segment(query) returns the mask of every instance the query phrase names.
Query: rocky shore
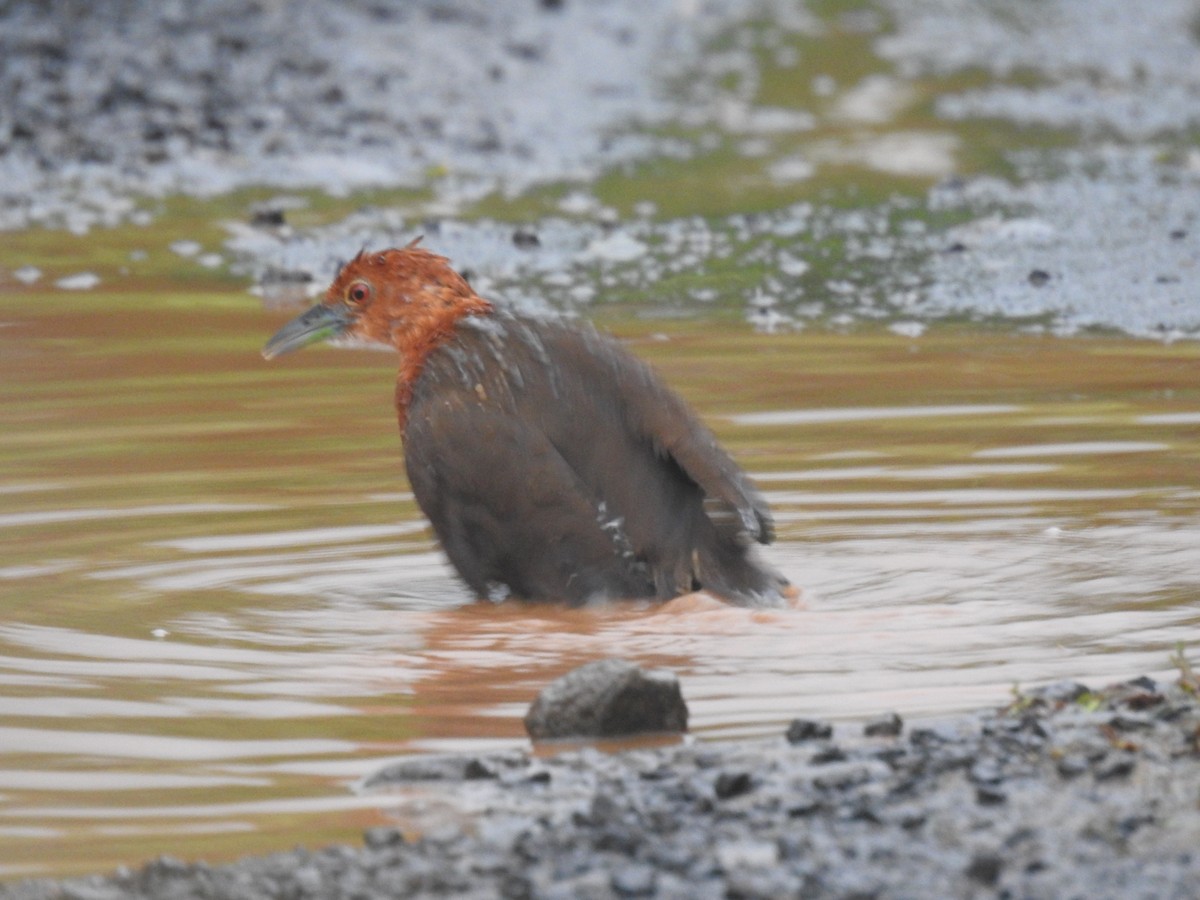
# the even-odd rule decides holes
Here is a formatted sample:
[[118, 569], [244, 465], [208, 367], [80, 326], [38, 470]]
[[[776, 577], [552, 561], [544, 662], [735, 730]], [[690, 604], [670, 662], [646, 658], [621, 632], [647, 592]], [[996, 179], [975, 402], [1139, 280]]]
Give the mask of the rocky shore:
[[778, 739], [751, 743], [701, 743], [609, 753], [583, 748], [545, 757], [523, 752], [492, 756], [416, 758], [377, 773], [362, 789], [396, 791], [431, 790], [476, 812], [417, 834], [384, 827], [367, 830], [362, 845], [301, 849], [220, 865], [162, 857], [142, 867], [84, 879], [27, 881], [0, 887], [3, 900], [116, 900], [120, 898], [347, 898], [452, 896], [478, 898], [783, 898], [1025, 897], [1038, 898], [1193, 898], [1200, 879], [1200, 705], [1194, 680], [1186, 672], [1176, 685], [1140, 678], [1098, 691], [1066, 682], [1015, 697], [1005, 708], [934, 723], [907, 725], [894, 715], [853, 727], [797, 720]]

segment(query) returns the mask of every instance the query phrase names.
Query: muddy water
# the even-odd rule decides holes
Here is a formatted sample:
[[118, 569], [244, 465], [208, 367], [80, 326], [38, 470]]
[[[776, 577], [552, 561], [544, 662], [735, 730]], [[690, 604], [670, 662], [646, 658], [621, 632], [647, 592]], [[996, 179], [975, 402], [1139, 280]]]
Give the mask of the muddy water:
[[608, 323], [689, 397], [765, 489], [779, 517], [779, 541], [767, 553], [804, 591], [805, 609], [784, 613], [684, 606], [571, 611], [471, 604], [442, 561], [405, 488], [390, 401], [393, 361], [385, 354], [319, 348], [267, 365], [256, 350], [277, 323], [236, 290], [179, 296], [148, 285], [121, 295], [7, 293], [0, 336], [0, 593], [0, 877], [103, 869], [165, 852], [213, 861], [260, 850], [354, 838], [361, 827], [391, 821], [387, 799], [357, 794], [355, 781], [399, 754], [523, 745], [522, 712], [542, 683], [585, 660], [615, 654], [680, 673], [699, 740], [776, 733], [796, 714], [846, 720], [894, 709], [911, 718], [1003, 702], [1011, 688], [1063, 677], [1103, 680], [1166, 670], [1173, 646], [1200, 632], [1200, 348], [1102, 338], [1063, 340], [936, 328], [915, 340], [888, 333], [755, 335], [740, 324], [622, 321]]

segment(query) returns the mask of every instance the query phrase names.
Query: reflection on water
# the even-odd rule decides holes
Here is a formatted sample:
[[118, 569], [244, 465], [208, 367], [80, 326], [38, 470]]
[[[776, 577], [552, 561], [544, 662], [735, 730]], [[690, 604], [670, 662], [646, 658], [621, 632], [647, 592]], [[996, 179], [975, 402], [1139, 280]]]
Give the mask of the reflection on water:
[[[921, 337], [754, 335], [680, 322], [674, 339], [638, 345], [698, 406], [763, 487], [778, 516], [779, 542], [765, 551], [803, 590], [805, 609], [787, 612], [629, 604], [581, 611], [470, 603], [434, 545], [404, 485], [390, 403], [391, 361], [378, 355], [316, 350], [269, 370], [257, 363], [258, 319], [231, 313], [212, 321], [237, 349], [213, 341], [163, 360], [147, 350], [62, 352], [35, 319], [0, 338], [24, 352], [21, 366], [0, 351], [4, 445], [0, 577], [0, 875], [106, 868], [162, 852], [219, 859], [259, 850], [353, 838], [363, 826], [389, 820], [389, 799], [354, 791], [355, 782], [397, 754], [521, 746], [525, 707], [545, 681], [587, 660], [614, 654], [679, 672], [699, 739], [775, 734], [795, 715], [847, 720], [894, 709], [911, 718], [1004, 701], [1011, 686], [1067, 677], [1100, 680], [1165, 671], [1169, 650], [1200, 626], [1200, 368], [1195, 347], [950, 334]], [[167, 317], [153, 327], [186, 332], [185, 320]]]

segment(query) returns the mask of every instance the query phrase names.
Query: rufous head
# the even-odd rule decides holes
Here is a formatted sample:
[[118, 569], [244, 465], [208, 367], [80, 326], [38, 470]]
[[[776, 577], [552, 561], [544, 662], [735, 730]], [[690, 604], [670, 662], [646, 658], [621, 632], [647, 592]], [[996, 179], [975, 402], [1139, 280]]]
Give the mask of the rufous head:
[[374, 252], [363, 251], [341, 268], [322, 301], [281, 328], [262, 349], [263, 357], [270, 359], [320, 340], [339, 338], [393, 346], [407, 357], [422, 357], [452, 334], [455, 323], [464, 316], [491, 312], [491, 303], [479, 297], [465, 280], [451, 268], [447, 259], [417, 246], [419, 238], [404, 247]]

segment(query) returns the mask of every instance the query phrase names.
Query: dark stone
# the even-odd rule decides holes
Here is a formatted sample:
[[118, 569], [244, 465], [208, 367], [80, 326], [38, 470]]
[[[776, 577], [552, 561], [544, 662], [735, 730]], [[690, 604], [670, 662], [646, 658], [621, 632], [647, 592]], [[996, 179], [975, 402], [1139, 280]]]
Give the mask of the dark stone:
[[727, 799], [747, 793], [753, 789], [753, 781], [750, 774], [744, 771], [737, 772], [723, 772], [718, 775], [714, 785], [714, 791], [718, 799]]
[[1122, 755], [1108, 758], [1096, 766], [1094, 773], [1097, 781], [1105, 781], [1126, 778], [1133, 772], [1136, 762], [1134, 758]]
[[1000, 788], [994, 785], [979, 785], [976, 790], [976, 799], [979, 804], [985, 806], [999, 805], [1007, 802], [1007, 793]]
[[1150, 717], [1144, 714], [1130, 713], [1115, 715], [1110, 723], [1116, 730], [1126, 732], [1144, 730], [1154, 727], [1154, 720]]
[[789, 804], [786, 809], [787, 815], [792, 818], [798, 818], [811, 816], [816, 814], [824, 808], [824, 804], [818, 799], [814, 797], [808, 797], [796, 803]]
[[830, 745], [815, 752], [810, 759], [810, 763], [814, 765], [822, 765], [831, 763], [844, 761], [847, 757], [845, 751], [836, 745]]
[[1004, 863], [1000, 857], [994, 854], [977, 854], [972, 859], [965, 873], [967, 877], [984, 885], [994, 885], [999, 879]]
[[865, 723], [863, 733], [869, 737], [878, 737], [883, 736], [892, 737], [897, 736], [903, 731], [903, 721], [898, 714], [894, 712], [872, 719]]
[[284, 210], [278, 206], [268, 205], [261, 205], [250, 208], [250, 223], [257, 227], [278, 227], [285, 225], [285, 217]]
[[812, 720], [797, 718], [790, 723], [786, 732], [786, 739], [791, 744], [798, 744], [806, 741], [831, 738], [833, 731], [833, 726], [828, 723]]
[[902, 746], [898, 745], [891, 745], [874, 748], [871, 754], [874, 758], [878, 759], [890, 766], [893, 769], [900, 767], [908, 756], [906, 749]]
[[473, 758], [467, 762], [463, 773], [463, 777], [468, 780], [493, 779], [498, 777], [497, 771], [486, 763], [479, 759]]
[[514, 245], [519, 248], [524, 249], [532, 249], [540, 246], [540, 240], [536, 232], [527, 228], [518, 228], [513, 232], [512, 239]]
[[1150, 708], [1161, 704], [1165, 701], [1165, 697], [1161, 694], [1152, 692], [1141, 692], [1130, 695], [1121, 702], [1128, 708], [1137, 711]]
[[406, 759], [388, 766], [369, 777], [365, 783], [367, 787], [394, 782], [449, 781], [460, 781], [468, 778], [493, 777], [474, 774], [482, 764], [475, 758], [451, 755], [443, 756], [423, 756]]
[[1115, 829], [1122, 839], [1127, 839], [1133, 836], [1134, 833], [1144, 826], [1155, 822], [1155, 816], [1148, 813], [1138, 814], [1125, 817], [1115, 823]]
[[643, 733], [676, 733], [686, 731], [688, 714], [678, 680], [674, 674], [663, 670], [647, 671], [621, 659], [611, 658], [587, 664], [571, 671], [545, 687], [531, 706], [525, 718], [526, 730], [534, 741], [561, 738], [611, 738]]
[[1032, 286], [1039, 287], [1045, 285], [1051, 278], [1050, 273], [1040, 269], [1033, 269], [1028, 276], [1028, 281]]
[[376, 850], [403, 844], [404, 840], [403, 834], [398, 829], [385, 826], [379, 826], [366, 829], [363, 834], [364, 844], [369, 848]]

